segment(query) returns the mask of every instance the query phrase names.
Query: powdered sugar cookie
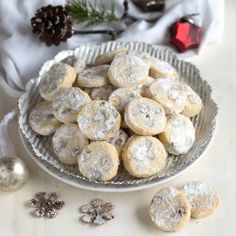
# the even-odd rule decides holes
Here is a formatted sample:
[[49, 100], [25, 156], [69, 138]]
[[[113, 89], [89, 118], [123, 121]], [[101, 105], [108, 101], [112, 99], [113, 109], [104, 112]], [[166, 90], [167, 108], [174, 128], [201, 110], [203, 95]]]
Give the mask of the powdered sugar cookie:
[[136, 56], [142, 59], [148, 67], [149, 69], [151, 65], [151, 56], [148, 54], [144, 52], [132, 50], [129, 50], [127, 54], [132, 56]]
[[164, 77], [171, 78], [177, 78], [178, 76], [176, 69], [171, 65], [167, 62], [154, 57], [150, 57], [150, 69], [149, 73], [152, 77], [157, 79], [160, 78]]
[[110, 64], [116, 55], [122, 55], [127, 53], [128, 49], [124, 48], [119, 48], [117, 49], [116, 49], [112, 51], [105, 53], [96, 57], [94, 64], [97, 65]]
[[150, 215], [153, 222], [160, 230], [165, 231], [177, 231], [189, 222], [191, 212], [189, 203], [187, 199], [184, 195], [183, 193], [172, 187], [167, 187], [162, 189], [158, 192], [156, 194], [152, 200], [149, 210]]
[[81, 72], [77, 77], [77, 82], [79, 86], [88, 88], [97, 87], [99, 87], [108, 84], [108, 78], [107, 74], [109, 67], [109, 65], [99, 65], [101, 66], [91, 67], [86, 69]]
[[166, 162], [167, 154], [164, 147], [158, 139], [154, 137], [150, 136], [142, 136], [132, 135], [128, 140], [124, 147], [122, 158], [124, 165], [125, 169], [133, 176], [142, 178], [149, 177], [158, 173], [162, 168]]
[[155, 135], [161, 133], [165, 128], [166, 120], [165, 113], [162, 107], [155, 101], [148, 98], [140, 98], [133, 100], [127, 105], [125, 110], [124, 117], [125, 121], [129, 128], [133, 130], [136, 134], [143, 135]]
[[185, 85], [186, 89], [186, 95], [187, 97], [184, 109], [183, 108], [182, 114], [188, 117], [192, 117], [196, 115], [201, 111], [202, 107], [202, 103], [201, 99], [197, 93], [191, 88], [187, 85]]
[[31, 110], [29, 117], [29, 123], [32, 129], [37, 133], [45, 136], [50, 135], [55, 132], [55, 131], [61, 124], [54, 116], [52, 107], [51, 102], [45, 101], [43, 101], [39, 103]]
[[110, 104], [106, 101], [100, 100], [95, 100], [97, 101], [92, 101], [92, 102], [85, 105], [80, 111], [78, 115], [78, 120], [77, 118], [78, 125], [82, 133], [88, 138], [92, 140], [105, 140], [111, 137], [113, 133], [116, 129], [120, 128], [121, 118], [119, 112]]
[[143, 60], [138, 57], [130, 55], [123, 55], [114, 58], [108, 71], [108, 76], [111, 84], [116, 87], [129, 87], [136, 86], [140, 84], [143, 84], [146, 79], [147, 79], [148, 75], [149, 68], [147, 66], [143, 61]]
[[111, 144], [105, 141], [97, 141], [91, 143], [85, 147], [84, 148], [79, 156], [78, 161], [79, 169], [83, 176], [84, 176], [90, 180], [95, 181], [106, 181], [112, 179], [117, 174], [119, 163], [119, 158], [118, 153], [115, 147]]
[[53, 65], [47, 73], [43, 76], [42, 81], [39, 87], [39, 91], [41, 96], [46, 100], [52, 101], [54, 99], [60, 94], [63, 89], [72, 87], [72, 85], [76, 78], [76, 70], [72, 67], [66, 64], [62, 63], [58, 63], [58, 64]]
[[195, 130], [193, 125], [190, 119], [180, 114], [176, 114], [168, 117], [167, 120], [165, 130], [160, 134], [159, 135], [159, 139], [161, 140], [165, 147], [168, 152], [172, 154], [177, 155], [183, 154], [188, 152], [192, 146], [195, 140]]
[[193, 218], [197, 218], [204, 217], [209, 215], [219, 206], [219, 202], [220, 202], [219, 196], [215, 189], [211, 187], [206, 184], [199, 181], [194, 181], [187, 183], [180, 189], [184, 194], [187, 198], [190, 204], [191, 208], [191, 215]]
[[90, 94], [90, 95], [93, 100], [108, 100], [109, 96], [110, 96], [114, 89], [114, 87], [112, 85], [108, 84], [109, 85], [105, 85], [101, 87], [96, 88], [92, 88]]
[[138, 90], [139, 89], [132, 88], [132, 87], [130, 88], [120, 88], [113, 91], [108, 100], [110, 104], [114, 106], [119, 112], [123, 112], [125, 108], [126, 105], [131, 101], [137, 98], [141, 98], [141, 96]]
[[69, 56], [62, 60], [61, 63], [64, 63], [69, 65], [75, 68], [76, 72], [79, 73], [80, 73], [85, 69], [86, 65], [85, 61], [81, 58], [77, 56], [71, 55], [73, 56]]
[[186, 102], [186, 96], [185, 87], [182, 83], [175, 79], [170, 78], [166, 78], [164, 79], [160, 79], [154, 82], [149, 86], [148, 91], [149, 97], [155, 100], [160, 103], [160, 104], [164, 109], [167, 115], [168, 114], [181, 113], [183, 110], [185, 106]]
[[60, 121], [64, 123], [75, 122], [76, 122], [78, 113], [81, 108], [86, 104], [92, 101], [88, 94], [82, 91], [81, 89], [72, 87], [74, 88], [72, 88], [67, 90], [63, 93], [53, 100], [52, 105], [54, 112], [55, 117]]
[[78, 156], [82, 150], [84, 146], [88, 145], [89, 144], [89, 140], [84, 137], [79, 130], [78, 126], [76, 124], [68, 123], [70, 124], [63, 125], [59, 128], [56, 131], [52, 139], [52, 143], [54, 151], [59, 160], [64, 164], [73, 165], [77, 164], [78, 160]]
[[112, 144], [116, 147], [119, 154], [121, 154], [121, 153], [126, 142], [129, 136], [128, 135], [124, 130], [120, 129], [116, 130], [113, 134], [107, 141]]
[[151, 84], [157, 80], [149, 76], [148, 77], [143, 85], [140, 86], [139, 91], [141, 95], [145, 97], [149, 97], [149, 94], [148, 89]]

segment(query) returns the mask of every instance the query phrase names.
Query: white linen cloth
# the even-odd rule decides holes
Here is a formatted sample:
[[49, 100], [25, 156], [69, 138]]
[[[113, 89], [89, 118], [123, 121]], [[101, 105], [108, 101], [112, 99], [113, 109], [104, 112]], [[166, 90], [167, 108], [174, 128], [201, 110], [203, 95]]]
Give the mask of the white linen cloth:
[[[74, 48], [82, 43], [92, 42], [95, 43], [109, 40], [109, 36], [99, 35], [77, 35], [72, 37], [68, 41], [57, 46], [46, 47], [44, 43], [40, 42], [36, 35], [32, 35], [30, 20], [34, 15], [37, 9], [48, 4], [56, 5], [61, 4], [65, 4], [66, 0], [0, 0], [0, 68], [3, 72], [0, 78], [0, 83], [9, 94], [11, 96], [18, 96], [20, 92], [24, 91], [25, 83], [31, 78], [36, 76], [41, 65], [47, 60], [53, 57], [57, 52], [67, 49]], [[141, 19], [138, 21], [127, 27], [125, 31], [117, 40], [130, 41], [142, 41], [157, 45], [162, 45], [174, 49], [169, 43], [169, 26], [183, 16], [194, 13], [200, 13], [196, 18], [196, 23], [203, 27], [202, 40], [200, 48], [188, 51], [182, 54], [179, 54], [181, 58], [188, 59], [199, 54], [206, 45], [211, 43], [218, 42], [222, 34], [223, 26], [223, 18], [224, 0], [166, 0], [166, 9], [157, 22], [151, 24], [142, 19], [152, 19], [160, 15], [160, 13], [143, 13], [130, 2], [130, 14]], [[123, 0], [115, 0], [116, 8], [116, 15], [122, 16], [123, 12]], [[111, 1], [108, 0], [104, 1], [99, 0], [98, 3], [103, 2], [109, 8]], [[115, 22], [112, 27], [124, 27]], [[106, 25], [95, 26], [98, 28], [110, 27]]]

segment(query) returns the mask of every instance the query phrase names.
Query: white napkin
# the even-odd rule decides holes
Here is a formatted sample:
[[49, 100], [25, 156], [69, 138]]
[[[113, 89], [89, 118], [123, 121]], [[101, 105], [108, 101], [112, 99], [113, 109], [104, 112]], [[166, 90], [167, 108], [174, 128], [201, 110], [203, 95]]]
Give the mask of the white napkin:
[[[67, 43], [63, 43], [59, 46], [46, 47], [31, 31], [30, 19], [35, 13], [37, 9], [50, 3], [53, 5], [64, 4], [67, 2], [63, 0], [0, 0], [0, 66], [3, 72], [0, 78], [0, 83], [11, 96], [18, 96], [20, 92], [24, 91], [25, 83], [31, 78], [36, 76], [41, 65], [47, 60], [51, 58], [59, 51], [66, 49], [74, 48], [82, 43], [92, 42], [95, 43], [109, 40], [109, 36], [99, 35], [80, 35], [74, 36], [67, 41]], [[169, 43], [169, 26], [183, 16], [194, 13], [200, 13], [196, 19], [196, 23], [203, 27], [202, 43], [199, 49], [195, 49], [179, 55], [181, 58], [188, 59], [198, 54], [207, 44], [219, 41], [222, 33], [223, 25], [223, 12], [224, 4], [223, 0], [166, 0], [166, 9], [162, 16], [154, 23], [150, 24], [144, 20], [140, 20], [129, 26], [126, 30], [117, 40], [130, 41], [144, 41], [151, 44], [160, 45], [174, 49]], [[130, 2], [130, 14], [143, 19], [154, 18], [161, 15], [159, 13], [143, 13]], [[123, 11], [123, 0], [116, 0], [116, 15], [122, 15]], [[109, 7], [111, 1], [103, 1], [99, 0]], [[95, 28], [103, 28], [108, 26], [100, 25]]]

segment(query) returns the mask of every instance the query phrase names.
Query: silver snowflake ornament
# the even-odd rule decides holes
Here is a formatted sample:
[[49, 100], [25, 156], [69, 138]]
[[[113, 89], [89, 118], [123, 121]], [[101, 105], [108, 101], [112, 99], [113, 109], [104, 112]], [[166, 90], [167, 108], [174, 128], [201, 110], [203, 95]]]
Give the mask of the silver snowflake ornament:
[[104, 203], [103, 200], [99, 199], [95, 199], [91, 201], [90, 204], [87, 204], [80, 207], [80, 212], [84, 214], [81, 218], [80, 218], [82, 222], [87, 223], [91, 223], [95, 225], [101, 225], [105, 223], [105, 222], [114, 218], [112, 211], [114, 208], [113, 204], [109, 202], [110, 203]]
[[58, 214], [58, 210], [60, 210], [65, 204], [63, 200], [61, 200], [59, 194], [54, 192], [49, 193], [43, 192], [37, 192], [32, 199], [28, 201], [27, 205], [31, 207], [35, 208], [32, 212], [33, 215], [38, 217], [42, 217], [44, 216], [50, 218], [55, 218]]

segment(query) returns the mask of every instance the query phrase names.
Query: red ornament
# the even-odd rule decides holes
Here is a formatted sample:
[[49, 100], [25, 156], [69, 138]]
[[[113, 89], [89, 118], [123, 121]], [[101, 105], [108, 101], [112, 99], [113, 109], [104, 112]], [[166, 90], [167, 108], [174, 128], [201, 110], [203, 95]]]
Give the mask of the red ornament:
[[173, 44], [179, 52], [185, 52], [186, 50], [194, 48], [198, 48], [201, 42], [201, 27], [195, 24], [194, 23], [193, 19], [189, 16], [193, 16], [194, 15], [190, 15], [180, 19], [180, 20], [172, 24], [170, 28], [170, 40], [171, 44]]

